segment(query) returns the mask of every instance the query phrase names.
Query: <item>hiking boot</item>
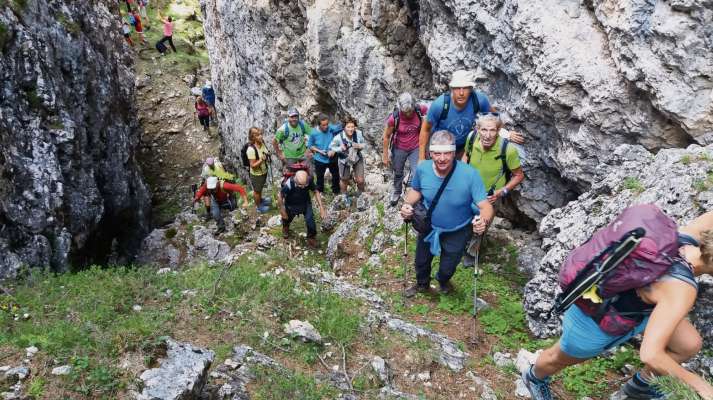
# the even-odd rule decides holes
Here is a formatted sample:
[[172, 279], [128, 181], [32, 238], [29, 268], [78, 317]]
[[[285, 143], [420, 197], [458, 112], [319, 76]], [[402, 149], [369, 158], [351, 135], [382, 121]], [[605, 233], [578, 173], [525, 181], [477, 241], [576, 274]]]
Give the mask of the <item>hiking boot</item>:
[[391, 207], [395, 207], [400, 199], [400, 194], [394, 193], [393, 193], [390, 198], [390, 202], [389, 203]]
[[533, 364], [522, 373], [522, 378], [524, 383], [531, 395], [533, 400], [552, 400], [553, 398], [549, 386], [550, 377], [543, 379], [537, 379], [532, 372], [534, 365]]
[[638, 372], [634, 376], [627, 381], [621, 388], [621, 392], [626, 396], [625, 399], [642, 400], [653, 400], [664, 399], [665, 395], [657, 390], [647, 382], [643, 380]]
[[316, 239], [313, 237], [308, 237], [306, 241], [307, 241], [307, 246], [311, 248], [316, 248], [318, 247], [318, 243]]
[[404, 294], [407, 298], [409, 298], [413, 297], [418, 293], [427, 293], [430, 289], [428, 285], [426, 285], [416, 284], [406, 290]]
[[453, 292], [454, 288], [451, 282], [449, 281], [445, 281], [447, 282], [439, 282], [439, 293], [443, 295], [445, 295], [449, 294]]
[[262, 206], [258, 206], [257, 209], [258, 213], [259, 213], [263, 214], [268, 212], [270, 208], [268, 205], [260, 205]]
[[260, 204], [260, 206], [266, 206], [268, 207], [272, 205], [272, 199], [270, 198], [262, 198]]
[[282, 230], [282, 235], [284, 239], [288, 239], [290, 236], [289, 226], [283, 225]]

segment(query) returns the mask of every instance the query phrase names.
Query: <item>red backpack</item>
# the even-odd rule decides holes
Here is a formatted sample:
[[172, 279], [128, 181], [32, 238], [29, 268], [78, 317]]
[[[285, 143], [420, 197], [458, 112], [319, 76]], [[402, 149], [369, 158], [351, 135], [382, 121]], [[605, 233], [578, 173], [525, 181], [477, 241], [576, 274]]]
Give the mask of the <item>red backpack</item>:
[[[610, 224], [594, 233], [588, 241], [572, 251], [562, 265], [559, 274], [559, 283], [562, 293], [556, 297], [554, 312], [561, 313], [574, 303], [586, 314], [595, 317], [603, 331], [615, 335], [620, 335], [634, 328], [641, 319], [627, 317], [616, 312], [610, 304], [618, 294], [629, 290], [646, 286], [667, 272], [670, 267], [678, 256], [678, 235], [676, 223], [653, 204], [633, 205], [626, 209]], [[582, 296], [593, 291], [603, 302], [597, 303]]]
[[298, 171], [302, 170], [306, 172], [310, 176], [310, 167], [307, 161], [301, 161], [287, 165], [283, 172], [283, 176], [282, 183], [283, 184], [291, 177], [295, 175]]

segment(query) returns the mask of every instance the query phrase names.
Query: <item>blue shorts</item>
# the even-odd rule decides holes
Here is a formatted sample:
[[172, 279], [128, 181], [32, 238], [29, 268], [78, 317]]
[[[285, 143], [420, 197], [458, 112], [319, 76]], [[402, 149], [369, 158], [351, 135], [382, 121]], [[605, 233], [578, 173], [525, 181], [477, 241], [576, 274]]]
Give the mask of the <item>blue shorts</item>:
[[565, 313], [563, 321], [562, 331], [562, 335], [560, 339], [560, 347], [563, 352], [570, 356], [575, 358], [586, 359], [594, 357], [613, 347], [617, 346], [629, 340], [634, 336], [643, 332], [648, 322], [649, 316], [646, 316], [643, 321], [630, 332], [621, 336], [613, 336], [606, 333], [601, 330], [596, 322], [589, 316], [583, 313], [577, 305], [572, 305]]

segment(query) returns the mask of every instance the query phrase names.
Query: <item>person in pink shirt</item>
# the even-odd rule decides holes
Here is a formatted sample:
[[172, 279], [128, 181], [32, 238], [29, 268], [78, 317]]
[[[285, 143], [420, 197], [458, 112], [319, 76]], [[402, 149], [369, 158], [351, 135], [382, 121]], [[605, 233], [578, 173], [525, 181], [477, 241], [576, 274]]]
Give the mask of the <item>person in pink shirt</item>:
[[161, 43], [168, 42], [174, 53], [178, 52], [177, 51], [174, 45], [172, 40], [173, 28], [173, 21], [171, 16], [164, 18], [161, 15], [159, 11], [158, 13], [159, 20], [163, 23], [163, 38], [158, 42]]
[[394, 175], [393, 190], [390, 200], [390, 206], [396, 206], [402, 194], [402, 184], [405, 164], [408, 159], [410, 166], [410, 173], [408, 182], [410, 186], [410, 178], [414, 176], [418, 160], [420, 123], [427, 113], [427, 106], [416, 104], [411, 94], [403, 93], [398, 100], [396, 109], [387, 118], [383, 136], [383, 147], [382, 160], [385, 167], [393, 166]]

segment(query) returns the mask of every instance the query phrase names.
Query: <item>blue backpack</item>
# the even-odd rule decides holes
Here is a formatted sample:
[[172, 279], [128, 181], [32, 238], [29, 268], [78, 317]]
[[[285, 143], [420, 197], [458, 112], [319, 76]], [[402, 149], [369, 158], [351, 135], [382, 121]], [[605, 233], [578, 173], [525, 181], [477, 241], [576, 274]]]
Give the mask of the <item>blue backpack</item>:
[[128, 21], [130, 25], [135, 26], [136, 22], [136, 18], [131, 14], [129, 14], [128, 17]]

